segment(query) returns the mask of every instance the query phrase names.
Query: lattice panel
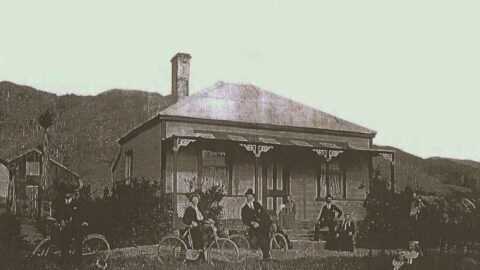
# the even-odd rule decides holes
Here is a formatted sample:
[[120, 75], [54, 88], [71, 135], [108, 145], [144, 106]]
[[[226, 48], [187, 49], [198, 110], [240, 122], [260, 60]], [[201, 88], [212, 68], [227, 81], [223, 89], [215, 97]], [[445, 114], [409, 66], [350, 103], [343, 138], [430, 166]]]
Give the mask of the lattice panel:
[[177, 197], [177, 217], [182, 218], [184, 214], [185, 210], [189, 205], [189, 201], [186, 195], [178, 194]]
[[241, 217], [241, 209], [245, 203], [245, 198], [243, 197], [224, 197], [221, 203], [223, 206], [222, 219], [240, 219]]

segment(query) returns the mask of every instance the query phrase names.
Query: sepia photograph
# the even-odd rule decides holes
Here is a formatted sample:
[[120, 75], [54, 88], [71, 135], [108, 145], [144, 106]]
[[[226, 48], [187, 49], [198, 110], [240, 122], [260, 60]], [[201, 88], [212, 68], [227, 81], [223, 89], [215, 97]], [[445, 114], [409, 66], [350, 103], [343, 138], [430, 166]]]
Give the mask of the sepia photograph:
[[120, 1], [0, 0], [0, 270], [174, 269], [207, 270], [480, 270], [480, 1], [386, 0], [235, 0], [158, 0]]

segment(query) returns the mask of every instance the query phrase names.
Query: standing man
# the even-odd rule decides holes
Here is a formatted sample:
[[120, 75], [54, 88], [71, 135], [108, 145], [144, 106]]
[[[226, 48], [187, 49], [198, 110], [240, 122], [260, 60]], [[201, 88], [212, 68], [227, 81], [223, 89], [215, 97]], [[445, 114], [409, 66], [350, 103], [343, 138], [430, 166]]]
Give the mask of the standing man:
[[75, 189], [68, 187], [65, 193], [65, 199], [60, 205], [58, 210], [56, 219], [60, 222], [61, 230], [60, 238], [61, 252], [62, 261], [66, 264], [69, 260], [69, 252], [70, 246], [73, 242], [74, 251], [75, 251], [74, 263], [80, 263], [82, 248], [83, 237], [82, 232], [82, 226], [87, 224], [81, 220], [81, 215], [78, 202], [74, 199]]
[[319, 239], [320, 229], [327, 227], [328, 229], [328, 235], [327, 240], [326, 249], [333, 249], [333, 243], [335, 236], [335, 230], [336, 220], [342, 216], [342, 212], [336, 205], [332, 203], [333, 198], [329, 193], [326, 197], [326, 204], [323, 206], [315, 226], [315, 233], [314, 237], [317, 242]]
[[241, 211], [241, 217], [243, 222], [248, 228], [249, 234], [255, 236], [259, 243], [263, 256], [263, 261], [271, 260], [269, 240], [269, 235], [270, 229], [272, 222], [268, 214], [261, 204], [254, 199], [254, 194], [252, 189], [248, 189], [245, 194], [246, 198], [246, 202]]

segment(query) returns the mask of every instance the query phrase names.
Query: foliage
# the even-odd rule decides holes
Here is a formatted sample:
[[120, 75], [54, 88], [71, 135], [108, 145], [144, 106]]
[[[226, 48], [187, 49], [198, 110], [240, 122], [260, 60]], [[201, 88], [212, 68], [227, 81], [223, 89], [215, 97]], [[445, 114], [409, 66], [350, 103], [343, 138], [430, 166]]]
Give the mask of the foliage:
[[38, 118], [38, 122], [42, 128], [42, 129], [46, 130], [50, 128], [52, 126], [53, 122], [53, 113], [47, 108]]
[[27, 244], [22, 238], [20, 232], [20, 223], [15, 216], [8, 212], [0, 215], [0, 269], [4, 270], [15, 269], [25, 269], [25, 259], [28, 255], [27, 249]]
[[[92, 199], [92, 192], [90, 186], [86, 185], [80, 189], [77, 195], [77, 199], [84, 219], [89, 225], [89, 230], [92, 232], [100, 233], [106, 236], [112, 247], [117, 247], [152, 244], [156, 243], [171, 227], [171, 213], [166, 205], [162, 201], [159, 195], [160, 188], [158, 182], [151, 182], [140, 179], [133, 179], [127, 183], [124, 181], [117, 183], [111, 190], [105, 189], [103, 198]], [[54, 209], [58, 208], [58, 203], [62, 202], [64, 191], [67, 186], [58, 186], [56, 204], [54, 204]]]
[[373, 179], [374, 186], [363, 203], [367, 213], [365, 220], [360, 223], [356, 240], [358, 245], [363, 247], [384, 249], [389, 248], [396, 248], [405, 246], [410, 239], [411, 233], [409, 223], [410, 204], [412, 200], [412, 193], [411, 189], [407, 188], [400, 194], [392, 192], [386, 188], [386, 183], [380, 176], [378, 171], [376, 171]]
[[217, 225], [223, 211], [223, 206], [220, 204], [226, 193], [222, 185], [215, 185], [205, 190], [198, 189], [194, 192], [198, 193], [200, 197], [199, 206], [200, 209], [205, 212], [205, 215], [215, 221]]

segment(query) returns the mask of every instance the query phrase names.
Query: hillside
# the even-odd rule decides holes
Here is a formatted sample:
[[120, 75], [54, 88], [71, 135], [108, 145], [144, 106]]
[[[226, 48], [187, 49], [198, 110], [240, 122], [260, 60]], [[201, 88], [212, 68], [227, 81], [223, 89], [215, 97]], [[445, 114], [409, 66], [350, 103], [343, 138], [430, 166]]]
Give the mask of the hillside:
[[[78, 172], [100, 195], [103, 186], [111, 184], [110, 169], [118, 150], [116, 140], [132, 128], [153, 116], [159, 109], [168, 105], [171, 96], [164, 97], [159, 94], [133, 90], [110, 90], [95, 96], [79, 96], [71, 94], [60, 96], [9, 82], [0, 82], [0, 158], [7, 159], [33, 147], [37, 147], [41, 144], [42, 132], [36, 121], [38, 115], [47, 108], [53, 109], [56, 121], [51, 129], [51, 140], [54, 150], [51, 156]], [[464, 187], [469, 187], [480, 178], [480, 163], [471, 161], [463, 161], [441, 158], [424, 159], [395, 148], [382, 146], [396, 151], [396, 190], [402, 190], [406, 185], [423, 187], [428, 191], [434, 191], [444, 193], [469, 191]], [[376, 164], [381, 166], [384, 177], [389, 178], [388, 164], [381, 158], [376, 158]]]
[[0, 157], [5, 159], [10, 158], [28, 149], [41, 145], [42, 131], [36, 121], [38, 115], [48, 107], [55, 112], [55, 120], [51, 131], [52, 157], [68, 166], [77, 172], [98, 191], [111, 182], [110, 167], [118, 151], [116, 140], [133, 127], [155, 115], [158, 109], [166, 106], [169, 98], [156, 93], [149, 93], [141, 91], [123, 90], [116, 89], [107, 91], [95, 96], [79, 96], [71, 94], [59, 96], [28, 87], [4, 81], [0, 83]]
[[[450, 159], [440, 158], [428, 158], [424, 159], [406, 152], [399, 149], [387, 146], [374, 146], [378, 148], [395, 150], [396, 164], [395, 162], [396, 188], [397, 191], [403, 190], [407, 186], [418, 188], [422, 187], [428, 192], [433, 192], [445, 194], [458, 193], [465, 193], [470, 191], [480, 179], [480, 168], [477, 167], [480, 163], [471, 161], [474, 166], [459, 163]], [[381, 158], [375, 158], [375, 167], [380, 165], [382, 173], [385, 172], [389, 172], [388, 163]], [[381, 176], [389, 178], [390, 174], [385, 173]]]

